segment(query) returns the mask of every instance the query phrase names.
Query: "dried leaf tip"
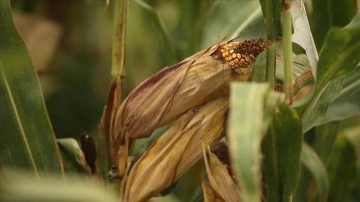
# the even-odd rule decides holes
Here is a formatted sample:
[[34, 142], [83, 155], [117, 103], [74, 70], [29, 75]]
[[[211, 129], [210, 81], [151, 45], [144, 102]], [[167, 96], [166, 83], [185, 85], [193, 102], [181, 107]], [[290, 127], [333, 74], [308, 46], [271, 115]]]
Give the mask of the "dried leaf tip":
[[251, 67], [251, 64], [255, 61], [257, 56], [272, 43], [270, 41], [263, 39], [248, 39], [250, 40], [238, 41], [230, 41], [230, 42], [218, 47], [216, 51], [212, 55], [214, 58], [219, 59], [223, 62], [227, 62], [232, 68], [247, 68]]

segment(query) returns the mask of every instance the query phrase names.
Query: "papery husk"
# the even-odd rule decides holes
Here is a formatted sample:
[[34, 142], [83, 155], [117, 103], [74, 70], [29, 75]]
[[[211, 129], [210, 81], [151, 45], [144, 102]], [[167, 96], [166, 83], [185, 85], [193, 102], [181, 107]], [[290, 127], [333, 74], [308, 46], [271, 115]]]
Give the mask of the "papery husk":
[[122, 183], [122, 193], [124, 201], [130, 202], [133, 201], [145, 201], [152, 197], [157, 195], [172, 184], [201, 158], [202, 152], [201, 144], [208, 145], [212, 145], [216, 143], [223, 137], [224, 123], [228, 106], [228, 97], [222, 97], [209, 102], [199, 107], [189, 111], [172, 124], [172, 126], [158, 139], [150, 146], [130, 170], [129, 174], [124, 179]]
[[[235, 42], [229, 41], [216, 44], [187, 58], [180, 62], [159, 72], [142, 83], [130, 93], [128, 97], [125, 99], [117, 113], [113, 128], [114, 140], [119, 134], [126, 135], [133, 139], [147, 137], [157, 128], [171, 122], [178, 117], [190, 109], [214, 98], [228, 93], [229, 83], [234, 80], [238, 80], [247, 81], [251, 80], [251, 66], [258, 54], [262, 52], [270, 43], [268, 41], [260, 39], [254, 39], [241, 42]], [[231, 54], [235, 54], [232, 58]]]
[[203, 147], [203, 152], [207, 174], [210, 186], [211, 186], [224, 201], [229, 202], [241, 202], [241, 194], [239, 186], [236, 183], [230, 174], [229, 175], [228, 169], [218, 158], [216, 155], [211, 152], [209, 147]]
[[142, 83], [132, 91], [122, 104], [117, 112], [111, 128], [111, 137], [114, 160], [119, 169], [119, 176], [122, 177], [126, 169], [126, 157], [129, 144], [124, 140], [129, 137], [129, 141], [140, 138], [148, 137], [155, 129], [171, 122], [192, 108], [200, 105], [215, 98], [220, 97], [229, 93], [229, 85], [231, 81], [250, 81], [252, 76], [252, 71], [251, 67], [256, 58], [271, 42], [261, 39], [252, 39], [240, 42], [228, 41], [217, 44], [195, 54], [174, 65], [162, 70]]
[[218, 96], [228, 91], [228, 84], [231, 80], [231, 71], [229, 66], [222, 65], [220, 61], [212, 58], [209, 54], [215, 47], [213, 46], [208, 49], [170, 67], [164, 69], [142, 83], [132, 91], [122, 104], [116, 116], [113, 131], [115, 141], [118, 135], [122, 136], [127, 135], [133, 139], [146, 137], [152, 133], [154, 129], [173, 121], [177, 117], [193, 107], [205, 102], [209, 98], [209, 94]]
[[225, 202], [224, 199], [222, 199], [207, 181], [203, 180], [202, 185], [203, 192], [204, 196], [204, 202]]

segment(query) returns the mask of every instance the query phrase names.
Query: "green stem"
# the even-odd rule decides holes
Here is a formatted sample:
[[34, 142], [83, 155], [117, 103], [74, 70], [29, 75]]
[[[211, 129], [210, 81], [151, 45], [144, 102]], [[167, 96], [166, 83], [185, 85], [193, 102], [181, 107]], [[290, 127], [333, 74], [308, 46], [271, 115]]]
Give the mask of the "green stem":
[[127, 14], [128, 0], [115, 0], [114, 9], [113, 27], [112, 54], [111, 78], [112, 82], [116, 81], [123, 73], [125, 57], [126, 37], [126, 30]]
[[292, 43], [291, 39], [292, 31], [292, 25], [290, 8], [290, 4], [286, 3], [284, 3], [284, 10], [282, 14], [283, 21], [282, 25], [283, 35], [283, 48], [284, 54], [283, 52], [284, 58], [284, 72], [285, 76], [284, 80], [285, 96], [286, 100], [291, 104], [293, 95], [292, 97], [293, 92], [292, 87], [292, 74], [293, 76], [292, 67]]
[[272, 43], [269, 47], [267, 51], [267, 53], [266, 58], [267, 56], [266, 65], [266, 80], [269, 84], [272, 89], [274, 89], [275, 83], [275, 58], [276, 54], [275, 41], [271, 40], [272, 42]]
[[121, 82], [123, 73], [125, 57], [126, 35], [127, 13], [128, 4], [128, 0], [114, 0], [113, 31], [112, 48], [112, 52], [111, 79], [109, 94], [107, 103], [102, 116], [99, 126], [100, 131], [99, 142], [99, 151], [100, 157], [99, 163], [102, 176], [105, 179], [107, 179], [107, 172], [111, 165], [114, 157], [111, 142], [111, 124], [113, 120], [113, 116], [120, 105], [121, 91]]
[[273, 0], [266, 0], [265, 4], [266, 10], [266, 23], [267, 39], [271, 41], [272, 45], [268, 48], [267, 53], [266, 76], [266, 80], [270, 85], [270, 86], [273, 90], [275, 83], [275, 58], [276, 54], [275, 43], [275, 25], [274, 16], [275, 16], [273, 12], [274, 8]]

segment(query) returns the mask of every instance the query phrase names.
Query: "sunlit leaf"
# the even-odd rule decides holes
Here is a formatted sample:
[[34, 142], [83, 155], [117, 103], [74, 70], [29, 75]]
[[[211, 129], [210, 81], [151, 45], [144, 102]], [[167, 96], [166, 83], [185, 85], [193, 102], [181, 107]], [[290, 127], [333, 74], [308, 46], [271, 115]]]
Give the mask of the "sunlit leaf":
[[242, 192], [244, 201], [259, 201], [262, 194], [260, 184], [261, 144], [262, 137], [266, 132], [274, 109], [281, 100], [281, 96], [271, 91], [268, 84], [233, 83], [231, 86], [230, 110], [229, 125], [229, 138], [230, 154]]
[[319, 58], [318, 54], [312, 34], [310, 28], [309, 22], [306, 14], [306, 10], [304, 4], [302, 0], [294, 0], [296, 1], [292, 1], [291, 10], [294, 32], [292, 36], [292, 41], [300, 45], [305, 51], [311, 65], [314, 77], [316, 77], [316, 71], [317, 63]]

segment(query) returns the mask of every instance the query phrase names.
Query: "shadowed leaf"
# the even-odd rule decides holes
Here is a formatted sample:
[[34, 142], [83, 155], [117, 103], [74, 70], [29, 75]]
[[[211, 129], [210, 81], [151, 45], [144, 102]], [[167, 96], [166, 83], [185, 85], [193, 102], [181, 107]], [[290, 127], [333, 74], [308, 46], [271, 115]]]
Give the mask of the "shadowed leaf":
[[268, 133], [264, 139], [262, 144], [264, 160], [263, 161], [263, 168], [265, 176], [266, 196], [267, 196], [266, 201], [289, 201], [291, 196], [294, 192], [297, 185], [300, 173], [300, 158], [302, 142], [302, 137], [301, 122], [296, 112], [285, 104], [281, 104], [273, 115]]

